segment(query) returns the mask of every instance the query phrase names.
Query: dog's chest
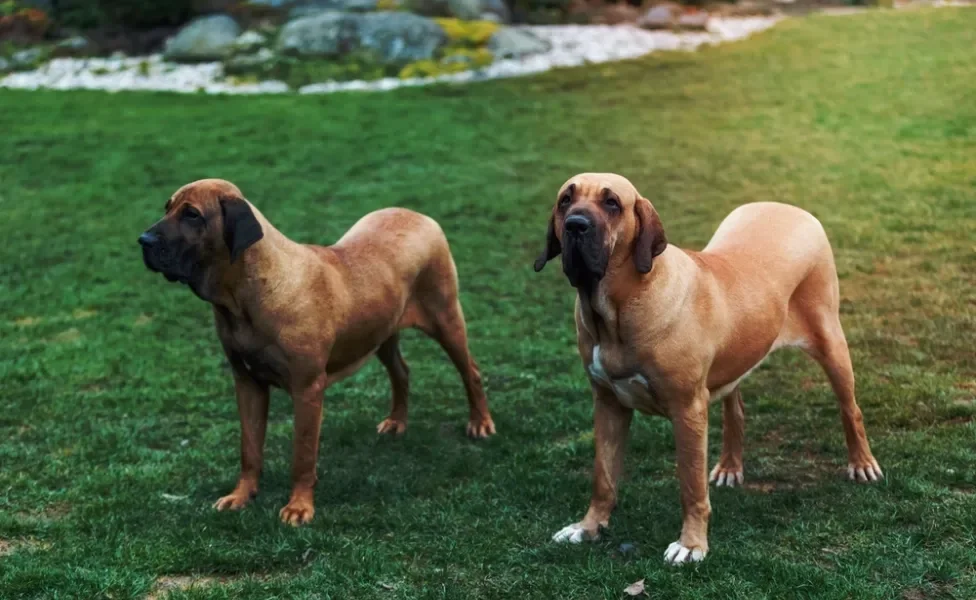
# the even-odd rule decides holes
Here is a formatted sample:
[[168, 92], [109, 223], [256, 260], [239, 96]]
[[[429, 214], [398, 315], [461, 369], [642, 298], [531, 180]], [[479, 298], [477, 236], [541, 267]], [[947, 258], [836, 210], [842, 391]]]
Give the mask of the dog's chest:
[[603, 353], [599, 345], [593, 348], [592, 361], [588, 368], [590, 376], [596, 381], [611, 389], [620, 403], [630, 408], [646, 412], [661, 413], [660, 408], [651, 392], [647, 378], [641, 374], [632, 371], [628, 373], [614, 353]]
[[258, 335], [252, 328], [232, 323], [225, 331], [225, 343], [237, 356], [255, 379], [262, 382], [280, 387], [284, 387], [288, 377], [288, 360], [282, 351], [274, 344]]

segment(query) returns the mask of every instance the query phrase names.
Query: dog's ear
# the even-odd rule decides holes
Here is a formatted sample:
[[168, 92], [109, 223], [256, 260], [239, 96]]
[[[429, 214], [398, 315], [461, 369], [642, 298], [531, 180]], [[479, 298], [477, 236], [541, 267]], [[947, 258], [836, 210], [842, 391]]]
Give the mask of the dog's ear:
[[648, 200], [642, 197], [638, 196], [635, 206], [635, 211], [637, 219], [637, 230], [633, 252], [633, 260], [638, 273], [645, 274], [651, 271], [654, 258], [661, 254], [667, 248], [668, 242], [659, 215]]
[[555, 226], [554, 222], [555, 218], [553, 215], [550, 219], [546, 236], [546, 244], [544, 249], [536, 259], [534, 265], [534, 270], [539, 273], [548, 261], [560, 255], [561, 251], [561, 245], [555, 233]]
[[223, 221], [223, 234], [224, 240], [230, 253], [231, 263], [236, 261], [243, 251], [263, 238], [263, 231], [261, 226], [247, 202], [240, 197], [223, 197], [219, 199]]

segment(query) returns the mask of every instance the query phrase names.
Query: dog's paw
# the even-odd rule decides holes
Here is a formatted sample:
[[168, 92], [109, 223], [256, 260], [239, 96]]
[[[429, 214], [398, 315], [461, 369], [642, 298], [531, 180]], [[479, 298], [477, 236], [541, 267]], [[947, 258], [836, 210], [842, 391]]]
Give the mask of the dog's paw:
[[233, 510], [239, 510], [245, 507], [257, 494], [257, 490], [249, 487], [243, 487], [240, 485], [231, 493], [220, 498], [213, 504], [213, 508], [218, 511]]
[[496, 433], [495, 425], [490, 417], [469, 421], [466, 428], [467, 437], [474, 439], [484, 439]]
[[671, 565], [680, 565], [692, 562], [699, 562], [703, 560], [707, 552], [699, 548], [688, 548], [676, 541], [670, 544], [664, 553], [664, 562]]
[[744, 475], [741, 467], [727, 467], [722, 465], [722, 463], [718, 463], [711, 472], [709, 478], [709, 482], [715, 484], [717, 488], [724, 486], [729, 487], [742, 486], [744, 481]]
[[397, 419], [388, 418], [377, 425], [377, 434], [387, 434], [391, 433], [397, 435], [403, 434], [407, 426], [405, 421], [395, 420]]
[[852, 481], [860, 483], [875, 482], [884, 478], [883, 472], [877, 462], [872, 456], [867, 459], [862, 461], [849, 463], [848, 468], [848, 478]]
[[599, 531], [593, 532], [587, 531], [581, 523], [575, 523], [561, 529], [552, 536], [552, 541], [559, 543], [570, 543], [577, 544], [586, 541], [595, 541], [599, 539]]
[[313, 518], [315, 511], [312, 501], [302, 498], [293, 498], [286, 506], [282, 508], [279, 515], [282, 522], [293, 526], [297, 526], [311, 522]]

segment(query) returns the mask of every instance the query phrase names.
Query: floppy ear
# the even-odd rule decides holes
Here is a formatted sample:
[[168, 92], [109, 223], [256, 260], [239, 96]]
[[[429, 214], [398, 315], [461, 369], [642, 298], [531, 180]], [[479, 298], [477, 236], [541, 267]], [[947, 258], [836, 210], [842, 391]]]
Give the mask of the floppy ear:
[[244, 250], [263, 238], [263, 231], [247, 202], [240, 198], [234, 197], [223, 197], [219, 201], [223, 218], [223, 234], [224, 240], [230, 252], [231, 263], [235, 262]]
[[668, 244], [662, 224], [658, 214], [647, 199], [638, 196], [635, 208], [638, 229], [635, 239], [635, 244], [633, 252], [633, 260], [638, 272], [645, 274], [651, 271], [653, 258], [663, 253]]
[[539, 273], [548, 261], [561, 254], [561, 245], [555, 233], [554, 216], [549, 221], [546, 237], [546, 243], [545, 247], [536, 260], [534, 264], [534, 270]]

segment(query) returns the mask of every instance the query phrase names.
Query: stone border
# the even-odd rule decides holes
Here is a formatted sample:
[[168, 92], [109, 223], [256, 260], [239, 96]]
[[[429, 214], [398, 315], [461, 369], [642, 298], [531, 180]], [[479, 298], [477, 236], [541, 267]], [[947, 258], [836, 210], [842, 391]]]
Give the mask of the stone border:
[[[296, 91], [304, 95], [346, 91], [382, 91], [442, 82], [458, 83], [535, 74], [559, 67], [570, 67], [636, 58], [657, 51], [694, 50], [702, 46], [742, 39], [773, 26], [783, 17], [713, 18], [704, 32], [652, 31], [629, 25], [531, 26], [516, 27], [550, 44], [549, 51], [521, 58], [501, 59], [482, 69], [435, 77], [402, 79], [392, 77], [371, 81], [323, 82], [304, 86]], [[222, 65], [218, 62], [189, 65], [165, 62], [161, 55], [131, 58], [55, 59], [35, 70], [10, 74], [0, 80], [0, 88], [73, 90], [82, 89], [110, 91], [165, 91], [183, 93], [234, 94], [271, 94], [293, 92], [284, 82], [235, 83], [232, 78], [225, 78]]]

